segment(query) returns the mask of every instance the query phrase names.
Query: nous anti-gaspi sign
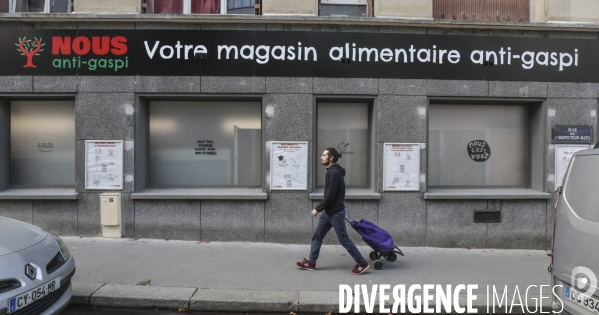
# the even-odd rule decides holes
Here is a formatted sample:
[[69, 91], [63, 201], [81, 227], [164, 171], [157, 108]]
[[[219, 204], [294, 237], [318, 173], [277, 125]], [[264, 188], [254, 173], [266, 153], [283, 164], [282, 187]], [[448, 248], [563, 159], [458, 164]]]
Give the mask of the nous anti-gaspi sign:
[[5, 30], [0, 35], [2, 55], [1, 75], [174, 75], [320, 77], [488, 80], [578, 82], [599, 82], [599, 77], [592, 76], [599, 68], [599, 40], [498, 37], [307, 32], [225, 31], [84, 30]]

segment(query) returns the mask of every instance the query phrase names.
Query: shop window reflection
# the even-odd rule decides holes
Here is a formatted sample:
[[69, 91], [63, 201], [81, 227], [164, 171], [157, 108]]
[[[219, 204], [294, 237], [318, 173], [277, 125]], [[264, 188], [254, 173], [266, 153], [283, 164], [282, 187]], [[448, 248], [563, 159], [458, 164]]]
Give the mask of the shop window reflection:
[[261, 102], [211, 102], [189, 101], [151, 101], [149, 105], [149, 183], [150, 187], [182, 187], [207, 186], [226, 187], [230, 186], [241, 187], [259, 187], [261, 183], [261, 155], [262, 151], [261, 122]]
[[[348, 187], [364, 188], [368, 186], [368, 178], [369, 136], [370, 132], [369, 115], [369, 104], [365, 103], [318, 103], [317, 110], [317, 142], [316, 161], [320, 162], [320, 154], [328, 147], [335, 147], [342, 155], [339, 164], [346, 169], [345, 182]], [[317, 186], [324, 186], [326, 170], [320, 166], [317, 169]]]
[[429, 187], [525, 187], [530, 186], [530, 110], [528, 106], [518, 105], [457, 105], [431, 104], [429, 108], [429, 146], [428, 179]]
[[10, 109], [10, 165], [9, 184], [13, 187], [36, 187], [40, 186], [51, 187], [74, 186], [75, 182], [75, 104], [71, 101], [12, 101]]

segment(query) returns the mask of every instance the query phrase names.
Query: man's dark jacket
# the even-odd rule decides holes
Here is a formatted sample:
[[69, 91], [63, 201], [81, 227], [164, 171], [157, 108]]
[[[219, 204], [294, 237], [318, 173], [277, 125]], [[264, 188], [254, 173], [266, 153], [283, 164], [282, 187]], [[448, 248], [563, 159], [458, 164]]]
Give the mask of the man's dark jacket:
[[336, 163], [330, 166], [327, 170], [325, 181], [324, 200], [314, 208], [319, 212], [325, 211], [327, 215], [332, 215], [344, 210], [345, 184], [343, 176], [346, 174], [346, 170]]

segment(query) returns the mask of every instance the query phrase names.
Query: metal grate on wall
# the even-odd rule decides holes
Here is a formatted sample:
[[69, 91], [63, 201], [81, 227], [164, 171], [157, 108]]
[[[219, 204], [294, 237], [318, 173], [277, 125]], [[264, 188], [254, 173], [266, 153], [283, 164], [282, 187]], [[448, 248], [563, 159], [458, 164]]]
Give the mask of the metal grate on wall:
[[433, 18], [437, 20], [463, 20], [486, 21], [509, 21], [526, 22], [530, 21], [530, 0], [433, 0]]
[[501, 223], [501, 212], [499, 211], [475, 211], [474, 214], [474, 223]]

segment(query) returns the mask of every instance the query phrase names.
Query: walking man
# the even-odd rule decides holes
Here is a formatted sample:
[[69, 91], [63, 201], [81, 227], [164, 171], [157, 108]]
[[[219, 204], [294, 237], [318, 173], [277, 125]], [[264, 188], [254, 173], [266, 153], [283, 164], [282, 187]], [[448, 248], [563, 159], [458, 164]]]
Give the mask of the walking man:
[[312, 210], [311, 214], [314, 218], [318, 212], [325, 211], [320, 217], [312, 239], [309, 260], [304, 259], [302, 262], [297, 262], [297, 266], [303, 269], [310, 270], [315, 270], [316, 261], [318, 258], [323, 239], [332, 227], [335, 231], [340, 244], [348, 251], [357, 264], [352, 270], [352, 274], [359, 275], [369, 268], [369, 264], [363, 257], [353, 242], [350, 240], [346, 230], [345, 219], [346, 214], [344, 205], [345, 191], [345, 184], [344, 180], [345, 170], [337, 162], [340, 156], [339, 152], [334, 148], [328, 148], [322, 153], [321, 162], [327, 169], [325, 180], [325, 189], [323, 201]]

